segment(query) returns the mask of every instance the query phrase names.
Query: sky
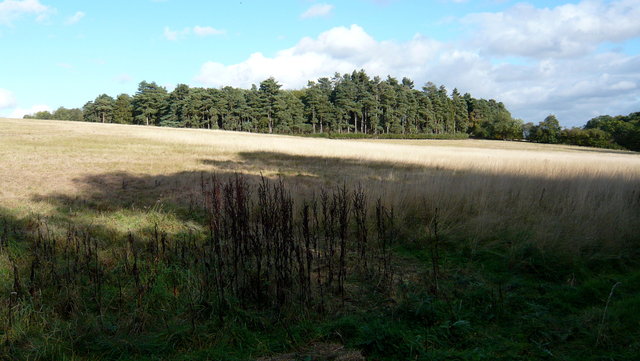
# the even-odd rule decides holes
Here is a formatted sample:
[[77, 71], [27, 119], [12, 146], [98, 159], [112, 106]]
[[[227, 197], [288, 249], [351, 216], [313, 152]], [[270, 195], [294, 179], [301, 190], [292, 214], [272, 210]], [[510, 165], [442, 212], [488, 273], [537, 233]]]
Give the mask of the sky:
[[556, 115], [563, 127], [580, 126], [595, 116], [625, 114], [640, 110], [640, 0], [524, 1], [498, 0], [294, 0], [285, 1], [243, 0], [211, 1], [181, 0], [112, 0], [108, 1], [2, 0], [0, 4], [0, 116], [18, 117], [41, 110], [80, 107], [103, 92], [114, 97], [121, 93], [134, 94], [140, 81], [154, 81], [171, 91], [178, 84], [209, 87], [233, 86], [247, 88], [271, 76], [289, 90], [305, 87], [308, 80], [363, 69], [372, 76], [410, 77], [418, 88], [429, 81], [479, 98], [495, 99], [504, 103], [514, 117], [537, 123], [550, 114]]

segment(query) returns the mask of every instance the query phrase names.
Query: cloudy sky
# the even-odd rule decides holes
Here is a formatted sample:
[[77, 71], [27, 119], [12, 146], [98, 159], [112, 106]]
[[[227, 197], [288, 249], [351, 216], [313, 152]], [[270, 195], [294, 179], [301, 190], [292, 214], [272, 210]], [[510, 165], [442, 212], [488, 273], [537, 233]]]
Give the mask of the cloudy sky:
[[410, 76], [418, 86], [429, 81], [479, 97], [502, 100], [515, 117], [538, 123], [548, 114], [556, 114], [564, 126], [579, 126], [594, 116], [602, 114], [627, 114], [640, 108], [640, 0], [525, 1], [497, 0], [305, 0], [273, 1], [253, 0], [212, 1], [180, 0], [113, 0], [107, 1], [1, 0], [0, 8], [0, 115], [17, 117], [39, 110], [81, 106], [101, 93], [115, 96], [121, 93], [134, 94], [141, 80], [154, 81], [171, 89], [177, 84], [214, 87], [229, 85], [246, 88], [272, 75], [286, 88], [301, 88], [308, 80], [363, 68], [372, 75]]

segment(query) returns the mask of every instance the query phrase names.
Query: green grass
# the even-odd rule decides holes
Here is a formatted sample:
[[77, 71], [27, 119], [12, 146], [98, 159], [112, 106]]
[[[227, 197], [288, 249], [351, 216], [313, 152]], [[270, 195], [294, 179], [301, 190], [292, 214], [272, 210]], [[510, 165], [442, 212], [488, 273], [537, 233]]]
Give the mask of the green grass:
[[[179, 268], [160, 269], [154, 290], [146, 296], [147, 326], [140, 332], [121, 329], [125, 315], [135, 314], [135, 305], [120, 305], [121, 310], [101, 320], [90, 302], [82, 306], [80, 299], [92, 297], [86, 294], [44, 289], [43, 298], [26, 298], [13, 308], [13, 323], [8, 333], [0, 330], [0, 339], [5, 340], [1, 355], [10, 359], [67, 360], [247, 360], [290, 352], [317, 342], [337, 343], [361, 352], [368, 360], [529, 360], [533, 359], [592, 360], [634, 360], [640, 352], [640, 267], [636, 253], [617, 259], [585, 258], [551, 253], [535, 248], [510, 249], [504, 244], [472, 249], [458, 240], [443, 238], [439, 252], [438, 292], [434, 292], [433, 260], [430, 245], [433, 239], [425, 236], [421, 241], [398, 238], [394, 241], [395, 267], [399, 281], [390, 294], [381, 291], [354, 273], [349, 282], [358, 289], [345, 305], [328, 314], [320, 314], [313, 311], [300, 314], [293, 308], [283, 313], [267, 309], [253, 309], [237, 304], [225, 313], [224, 320], [209, 316], [199, 317], [194, 328], [187, 318], [188, 304], [172, 303], [173, 296], [166, 291], [177, 276], [179, 284], [189, 283], [189, 276]], [[3, 275], [0, 287], [4, 293], [11, 288], [12, 275], [7, 269], [7, 256], [17, 257], [28, 254], [23, 245], [29, 233], [24, 222], [14, 220], [18, 226], [9, 230], [11, 251], [3, 250], [0, 264]], [[69, 318], [62, 317], [58, 308], [67, 302], [85, 310]], [[104, 289], [105, 302], [115, 302], [117, 288]], [[47, 299], [55, 301], [45, 308]]]

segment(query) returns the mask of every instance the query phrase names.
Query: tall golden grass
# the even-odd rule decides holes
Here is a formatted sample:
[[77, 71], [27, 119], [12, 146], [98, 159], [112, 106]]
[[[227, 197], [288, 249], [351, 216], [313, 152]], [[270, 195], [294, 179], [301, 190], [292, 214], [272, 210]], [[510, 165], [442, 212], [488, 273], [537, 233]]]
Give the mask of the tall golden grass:
[[0, 119], [0, 207], [22, 216], [32, 213], [54, 216], [64, 208], [63, 200], [91, 198], [104, 206], [90, 215], [74, 214], [65, 217], [97, 217], [91, 222], [117, 225], [123, 216], [137, 217], [137, 210], [157, 209], [163, 204], [173, 202], [187, 203], [197, 192], [198, 180], [202, 173], [261, 175], [282, 178], [299, 197], [341, 183], [362, 185], [372, 197], [383, 196], [407, 217], [407, 237], [421, 238], [421, 232], [428, 232], [429, 217], [438, 207], [448, 236], [476, 245], [511, 242], [576, 252], [599, 250], [621, 250], [638, 243], [640, 224], [640, 155], [636, 153], [528, 143], [472, 140], [371, 141], [322, 139], [217, 131], [51, 121]]

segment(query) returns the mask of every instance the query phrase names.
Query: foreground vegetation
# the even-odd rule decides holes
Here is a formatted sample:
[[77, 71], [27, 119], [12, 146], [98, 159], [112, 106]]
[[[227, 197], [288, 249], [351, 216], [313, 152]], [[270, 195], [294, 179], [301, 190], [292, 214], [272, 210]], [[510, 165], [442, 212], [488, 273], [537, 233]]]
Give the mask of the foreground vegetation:
[[254, 359], [260, 357], [281, 359], [574, 359], [633, 360], [640, 351], [640, 265], [638, 261], [640, 214], [640, 161], [638, 154], [561, 146], [467, 140], [425, 141], [378, 140], [346, 141], [237, 133], [41, 121], [0, 120], [0, 336], [0, 357], [12, 359]]

